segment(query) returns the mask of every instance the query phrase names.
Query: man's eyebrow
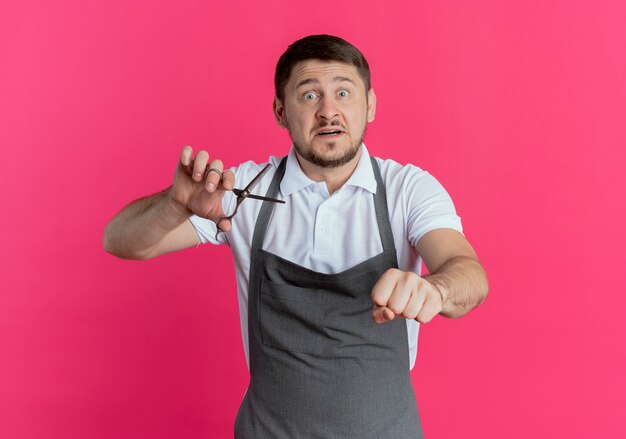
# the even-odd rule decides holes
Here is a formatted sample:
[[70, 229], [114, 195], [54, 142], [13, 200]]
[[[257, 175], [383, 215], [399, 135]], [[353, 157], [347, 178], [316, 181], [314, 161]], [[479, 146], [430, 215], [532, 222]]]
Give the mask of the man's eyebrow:
[[296, 89], [304, 85], [310, 84], [314, 83], [319, 84], [319, 81], [315, 78], [308, 78], [301, 81], [296, 85]]
[[[298, 83], [296, 86], [296, 89], [304, 85], [311, 84], [319, 84], [319, 80], [316, 78], [306, 78]], [[346, 81], [351, 83], [355, 85], [356, 87], [356, 83], [351, 79], [347, 77], [343, 76], [337, 76], [333, 78], [334, 83], [335, 82], [342, 82]]]
[[339, 76], [337, 76], [332, 79], [337, 82], [342, 82], [346, 81], [351, 83], [355, 85], [356, 87], [356, 83], [351, 79], [347, 77]]

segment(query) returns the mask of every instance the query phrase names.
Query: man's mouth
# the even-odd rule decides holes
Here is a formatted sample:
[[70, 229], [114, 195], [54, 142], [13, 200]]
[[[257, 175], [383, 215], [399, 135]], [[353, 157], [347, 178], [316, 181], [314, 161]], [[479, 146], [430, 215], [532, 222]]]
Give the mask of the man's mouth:
[[317, 135], [327, 137], [335, 137], [340, 135], [343, 134], [343, 130], [333, 129], [322, 129], [324, 130], [320, 130], [315, 134]]

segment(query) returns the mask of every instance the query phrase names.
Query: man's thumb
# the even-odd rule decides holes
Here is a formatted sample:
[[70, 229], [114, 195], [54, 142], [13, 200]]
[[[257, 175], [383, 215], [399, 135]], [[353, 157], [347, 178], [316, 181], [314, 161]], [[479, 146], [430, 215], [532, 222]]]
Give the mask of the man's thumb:
[[395, 315], [389, 308], [383, 306], [379, 306], [375, 304], [374, 309], [372, 313], [373, 320], [377, 323], [384, 323], [390, 321], [394, 319]]

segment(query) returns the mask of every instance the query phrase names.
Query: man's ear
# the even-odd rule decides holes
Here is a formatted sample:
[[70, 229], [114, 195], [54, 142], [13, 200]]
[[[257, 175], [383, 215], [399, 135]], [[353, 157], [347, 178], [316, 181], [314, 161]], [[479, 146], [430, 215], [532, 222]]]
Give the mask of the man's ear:
[[368, 96], [367, 111], [367, 121], [368, 123], [374, 121], [375, 117], [376, 109], [376, 96], [373, 88], [370, 88], [367, 95]]
[[273, 106], [273, 113], [276, 120], [278, 124], [281, 128], [286, 128], [287, 126], [285, 121], [284, 108], [283, 104], [280, 99], [276, 96], [274, 97]]

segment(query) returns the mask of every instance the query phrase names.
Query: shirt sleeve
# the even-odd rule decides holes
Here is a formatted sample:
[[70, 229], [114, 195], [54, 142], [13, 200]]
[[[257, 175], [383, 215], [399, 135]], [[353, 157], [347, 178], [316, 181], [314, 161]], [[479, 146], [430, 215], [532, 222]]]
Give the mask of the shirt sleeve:
[[200, 239], [203, 244], [210, 243], [215, 245], [220, 244], [227, 243], [222, 234], [218, 235], [216, 240], [217, 227], [213, 221], [201, 217], [194, 215], [189, 218], [189, 220], [195, 229]]
[[463, 233], [461, 218], [457, 215], [455, 207], [448, 193], [435, 177], [425, 171], [413, 166], [409, 166], [410, 170], [405, 180], [407, 199], [407, 232], [409, 240], [414, 247], [425, 234], [432, 230], [440, 228], [449, 228]]

